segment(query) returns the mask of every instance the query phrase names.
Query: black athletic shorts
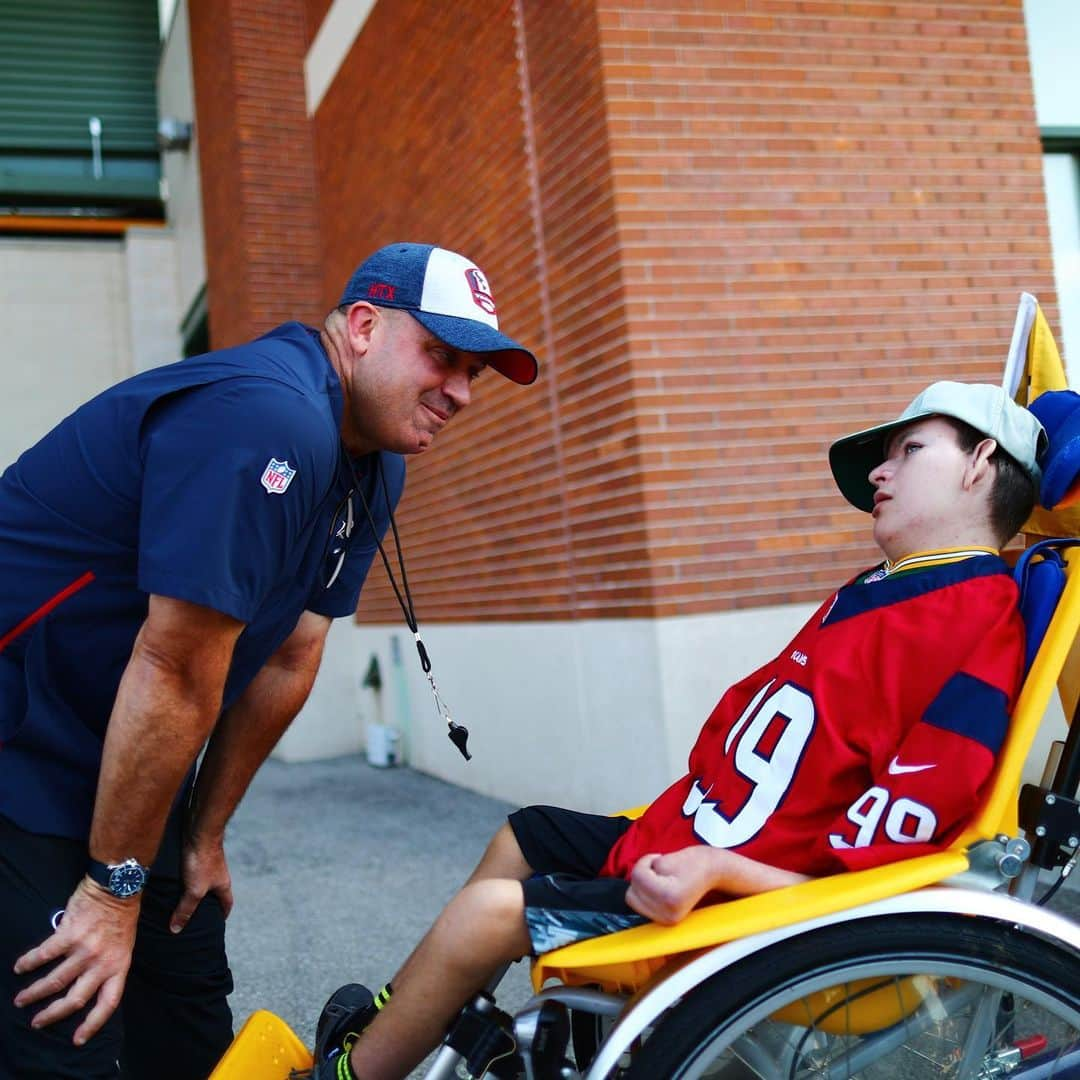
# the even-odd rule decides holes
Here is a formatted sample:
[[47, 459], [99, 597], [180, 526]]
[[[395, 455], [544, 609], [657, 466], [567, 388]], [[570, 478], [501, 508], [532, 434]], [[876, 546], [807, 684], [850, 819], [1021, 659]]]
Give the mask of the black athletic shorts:
[[530, 806], [511, 814], [508, 820], [524, 857], [536, 874], [523, 883], [526, 922], [535, 955], [579, 941], [643, 924], [648, 920], [628, 907], [624, 898], [629, 884], [625, 879], [598, 876], [610, 850], [631, 824], [628, 818], [590, 814], [549, 806]]
[[28, 1023], [41, 1004], [19, 1009], [12, 1002], [18, 992], [41, 976], [42, 970], [18, 977], [11, 970], [16, 958], [48, 937], [73, 889], [84, 874], [87, 858], [85, 843], [29, 833], [0, 816], [0, 1080], [115, 1080], [205, 1080], [232, 1039], [232, 1021], [227, 999], [233, 984], [224, 949], [224, 915], [216, 896], [201, 902], [186, 929], [173, 936], [167, 923], [182, 891], [177, 877], [153, 873], [144, 892], [131, 967], [120, 1007], [100, 1032], [81, 1049], [72, 1045], [72, 1035], [87, 1010], [35, 1032]]

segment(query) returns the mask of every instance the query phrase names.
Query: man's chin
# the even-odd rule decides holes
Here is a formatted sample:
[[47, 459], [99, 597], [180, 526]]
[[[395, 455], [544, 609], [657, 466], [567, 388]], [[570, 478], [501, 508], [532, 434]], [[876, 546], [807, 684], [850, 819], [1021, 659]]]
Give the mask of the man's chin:
[[430, 447], [435, 438], [435, 433], [424, 431], [418, 431], [408, 447], [399, 449], [398, 452], [408, 455], [413, 455], [421, 453]]

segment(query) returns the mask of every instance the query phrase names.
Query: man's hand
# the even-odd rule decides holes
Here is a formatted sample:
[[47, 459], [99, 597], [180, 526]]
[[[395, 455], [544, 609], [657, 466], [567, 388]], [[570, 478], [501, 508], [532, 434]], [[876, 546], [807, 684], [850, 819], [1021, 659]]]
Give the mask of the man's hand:
[[221, 902], [225, 918], [230, 914], [233, 904], [231, 878], [221, 840], [213, 842], [199, 842], [189, 841], [185, 846], [182, 858], [182, 869], [184, 892], [170, 919], [170, 931], [178, 934], [187, 924], [198, 905], [207, 894], [215, 893]]
[[68, 1017], [96, 999], [95, 1003], [74, 1034], [73, 1042], [80, 1046], [97, 1033], [119, 1005], [130, 965], [140, 905], [139, 898], [119, 900], [85, 877], [71, 895], [57, 930], [42, 944], [19, 957], [14, 968], [15, 974], [25, 974], [59, 958], [60, 964], [16, 995], [15, 1006], [24, 1007], [57, 995], [63, 995], [38, 1012], [31, 1021], [32, 1028], [40, 1028]]
[[662, 855], [648, 853], [634, 865], [625, 901], [631, 908], [655, 922], [666, 924], [676, 924], [687, 915], [704, 895], [712, 889], [718, 861], [725, 853], [719, 850], [700, 845]]

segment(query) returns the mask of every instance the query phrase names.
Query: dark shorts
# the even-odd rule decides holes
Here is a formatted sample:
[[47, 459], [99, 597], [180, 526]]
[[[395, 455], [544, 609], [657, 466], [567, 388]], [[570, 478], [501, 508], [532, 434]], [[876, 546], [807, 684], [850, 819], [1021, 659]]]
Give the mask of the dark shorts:
[[0, 816], [0, 1008], [0, 1080], [41, 1080], [58, 1078], [148, 1080], [204, 1080], [232, 1039], [232, 1020], [227, 998], [233, 987], [224, 949], [224, 915], [216, 897], [205, 899], [182, 934], [172, 935], [167, 923], [181, 892], [178, 879], [153, 874], [144, 893], [132, 962], [121, 1006], [101, 1031], [82, 1048], [73, 1047], [71, 1037], [87, 1010], [35, 1032], [28, 1024], [38, 1006], [16, 1009], [12, 1002], [18, 991], [37, 979], [41, 971], [17, 977], [11, 970], [16, 957], [45, 940], [86, 867], [86, 847], [82, 842], [27, 833]]
[[624, 879], [598, 876], [611, 848], [632, 823], [628, 818], [590, 814], [548, 806], [530, 806], [512, 813], [508, 819], [523, 855], [536, 874], [523, 883], [526, 922], [535, 955], [579, 941], [642, 924], [649, 921], [627, 906], [625, 898], [629, 883]]

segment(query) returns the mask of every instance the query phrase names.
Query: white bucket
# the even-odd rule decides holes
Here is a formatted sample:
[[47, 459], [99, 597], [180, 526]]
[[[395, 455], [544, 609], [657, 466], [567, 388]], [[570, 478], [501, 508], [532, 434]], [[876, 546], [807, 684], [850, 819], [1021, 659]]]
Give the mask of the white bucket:
[[378, 723], [368, 723], [367, 728], [367, 761], [373, 766], [382, 768], [395, 766], [398, 762], [399, 732], [394, 728]]

